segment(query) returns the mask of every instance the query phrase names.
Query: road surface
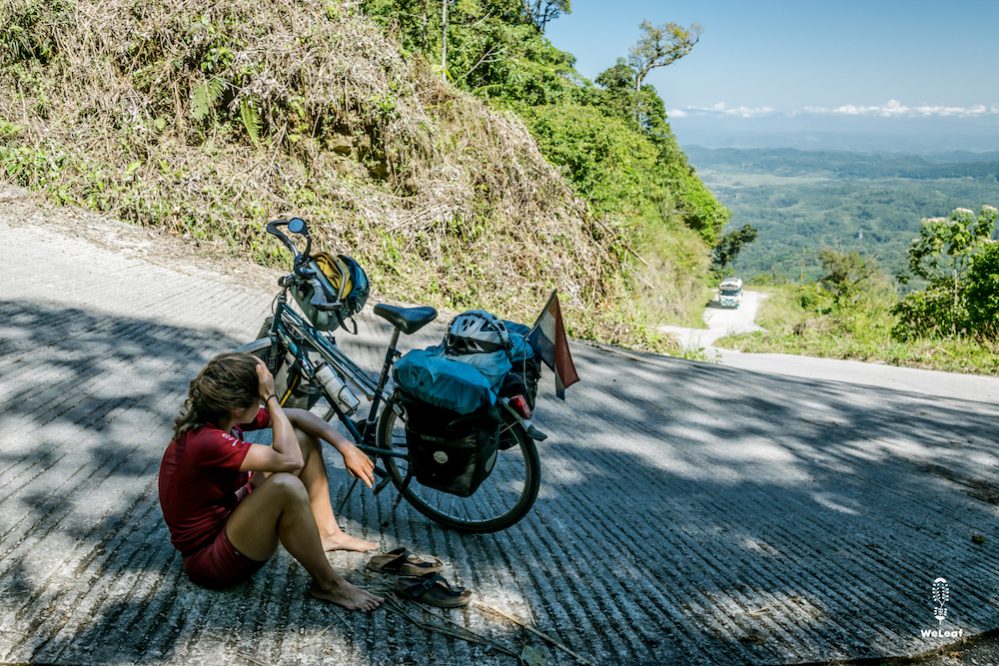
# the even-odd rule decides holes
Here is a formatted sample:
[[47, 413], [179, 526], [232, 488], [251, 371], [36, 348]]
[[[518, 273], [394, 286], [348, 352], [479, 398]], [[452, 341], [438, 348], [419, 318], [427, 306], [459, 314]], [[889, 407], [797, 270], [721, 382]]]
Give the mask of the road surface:
[[[999, 480], [995, 437], [999, 420], [994, 378], [978, 399], [935, 394], [935, 382], [904, 389], [775, 374], [573, 343], [581, 383], [569, 390], [565, 403], [554, 399], [550, 372], [543, 379], [536, 422], [551, 435], [541, 446], [543, 475], [540, 499], [526, 520], [497, 535], [465, 536], [439, 528], [403, 505], [391, 517], [392, 492], [354, 494], [340, 518], [347, 531], [379, 541], [385, 550], [401, 545], [446, 559], [445, 575], [474, 589], [478, 600], [523, 620], [593, 664], [768, 664], [918, 654], [955, 640], [923, 633], [938, 629], [974, 635], [999, 626]], [[422, 629], [391, 613], [340, 613], [305, 596], [306, 573], [282, 550], [251, 582], [226, 592], [206, 592], [186, 580], [160, 517], [155, 488], [159, 459], [188, 381], [210, 355], [232, 347], [254, 333], [270, 302], [274, 273], [205, 259], [176, 241], [86, 214], [37, 207], [16, 191], [0, 197], [0, 630], [0, 663], [143, 664], [510, 664], [516, 661], [488, 647]], [[519, 652], [524, 643], [546, 653], [549, 665], [581, 663], [558, 647], [476, 607], [445, 612], [451, 620]], [[360, 336], [341, 336], [344, 347], [365, 367], [377, 368], [387, 332], [377, 319], [363, 317]], [[361, 585], [385, 584], [365, 574], [363, 555], [331, 554], [332, 563]], [[935, 619], [931, 583], [940, 576], [949, 582], [948, 616], [942, 625]], [[331, 492], [343, 497], [344, 477], [334, 472]], [[442, 333], [439, 325], [413, 344], [423, 344]]]

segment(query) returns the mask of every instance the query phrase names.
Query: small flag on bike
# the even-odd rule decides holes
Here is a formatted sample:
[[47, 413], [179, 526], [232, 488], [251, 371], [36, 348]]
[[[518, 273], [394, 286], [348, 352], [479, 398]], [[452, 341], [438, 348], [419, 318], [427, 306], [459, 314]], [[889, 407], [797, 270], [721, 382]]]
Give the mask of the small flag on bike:
[[529, 343], [542, 360], [555, 374], [556, 395], [561, 399], [565, 400], [565, 389], [580, 380], [574, 366], [565, 332], [556, 290], [553, 292], [530, 332], [528, 338]]

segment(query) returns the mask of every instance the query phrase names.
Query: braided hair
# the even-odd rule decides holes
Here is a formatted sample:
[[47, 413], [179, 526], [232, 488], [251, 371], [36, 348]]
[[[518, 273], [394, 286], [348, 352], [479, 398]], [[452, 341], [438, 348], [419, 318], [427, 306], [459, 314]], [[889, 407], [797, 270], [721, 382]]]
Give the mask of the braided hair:
[[189, 386], [187, 398], [179, 416], [174, 420], [173, 439], [177, 439], [186, 431], [208, 424], [217, 424], [229, 417], [232, 410], [244, 410], [259, 401], [259, 380], [256, 371], [257, 360], [253, 355], [242, 353], [222, 353], [211, 359]]

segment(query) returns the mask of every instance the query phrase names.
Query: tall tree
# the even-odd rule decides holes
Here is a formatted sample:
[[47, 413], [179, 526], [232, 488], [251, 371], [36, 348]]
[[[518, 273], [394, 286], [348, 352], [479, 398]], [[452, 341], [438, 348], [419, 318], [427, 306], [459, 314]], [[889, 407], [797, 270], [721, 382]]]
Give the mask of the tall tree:
[[744, 224], [741, 228], [730, 231], [721, 238], [713, 250], [713, 266], [716, 271], [723, 271], [734, 262], [742, 248], [756, 239], [759, 231], [750, 224]]
[[548, 23], [563, 14], [567, 14], [571, 13], [571, 0], [524, 0], [525, 9], [534, 24], [542, 34], [543, 34]]
[[442, 40], [441, 53], [441, 74], [443, 79], [447, 81], [447, 39], [448, 17], [448, 5], [450, 0], [442, 0], [441, 7]]
[[919, 236], [913, 240], [909, 250], [909, 265], [912, 273], [928, 281], [929, 285], [925, 292], [916, 292], [906, 297], [897, 308], [901, 325], [917, 331], [950, 329], [950, 334], [956, 336], [959, 330], [968, 329], [967, 312], [966, 275], [972, 267], [976, 256], [993, 243], [991, 239], [997, 218], [997, 209], [991, 206], [983, 206], [978, 214], [968, 208], [957, 208], [947, 217], [929, 218], [922, 221]]
[[703, 27], [696, 23], [684, 28], [673, 22], [658, 26], [645, 19], [640, 26], [641, 34], [638, 41], [629, 54], [629, 64], [635, 69], [635, 90], [640, 91], [643, 80], [651, 70], [669, 65], [690, 53], [703, 31]]
[[874, 259], [862, 255], [855, 251], [845, 253], [826, 248], [820, 251], [819, 255], [823, 268], [824, 274], [819, 278], [819, 282], [832, 296], [835, 303], [840, 306], [846, 305], [855, 300], [863, 290], [882, 275]]

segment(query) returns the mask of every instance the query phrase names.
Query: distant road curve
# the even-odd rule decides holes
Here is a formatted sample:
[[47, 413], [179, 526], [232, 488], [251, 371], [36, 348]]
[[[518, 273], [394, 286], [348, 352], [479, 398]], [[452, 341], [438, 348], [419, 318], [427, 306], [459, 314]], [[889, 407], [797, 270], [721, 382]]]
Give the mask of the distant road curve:
[[682, 348], [691, 351], [702, 349], [711, 352], [715, 341], [725, 336], [764, 330], [754, 322], [760, 304], [767, 295], [753, 291], [744, 291], [742, 305], [738, 308], [731, 309], [718, 307], [717, 301], [712, 301], [705, 310], [703, 318], [708, 328], [701, 329], [687, 328], [672, 326], [662, 326], [660, 330], [671, 334], [678, 339]]
[[759, 305], [767, 294], [745, 290], [743, 304], [738, 309], [721, 309], [714, 302], [705, 309], [704, 318], [708, 328], [698, 329], [664, 326], [660, 329], [677, 337], [683, 349], [690, 351], [703, 350], [711, 361], [726, 366], [757, 372], [807, 378], [819, 381], [835, 381], [907, 391], [965, 400], [992, 402], [999, 402], [999, 378], [994, 377], [898, 367], [879, 363], [771, 353], [745, 353], [713, 347], [717, 340], [728, 335], [763, 330], [754, 322]]

